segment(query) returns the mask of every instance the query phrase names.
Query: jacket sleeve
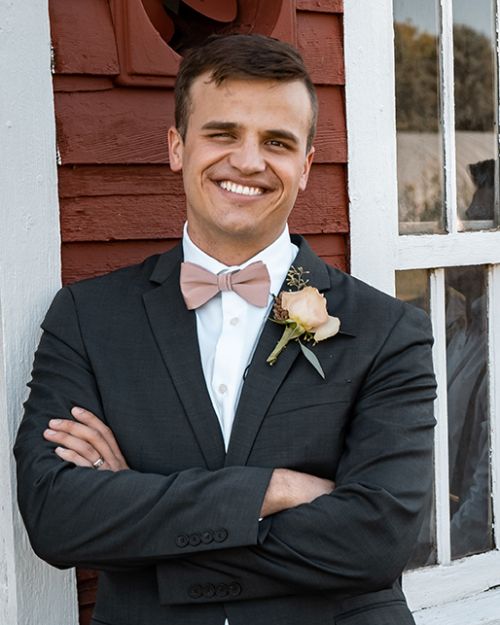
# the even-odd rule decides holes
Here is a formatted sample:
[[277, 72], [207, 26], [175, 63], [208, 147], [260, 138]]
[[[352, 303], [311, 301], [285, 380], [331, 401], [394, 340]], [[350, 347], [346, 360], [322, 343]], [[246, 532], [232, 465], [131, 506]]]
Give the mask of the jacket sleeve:
[[185, 559], [160, 563], [157, 568], [161, 600], [166, 604], [207, 602], [219, 600], [210, 588], [234, 589], [223, 600], [234, 601], [306, 593], [326, 592], [339, 596], [359, 594], [390, 587], [401, 574], [410, 557], [421, 525], [423, 505], [432, 487], [433, 405], [435, 386], [431, 353], [432, 339], [428, 317], [415, 308], [407, 306], [373, 361], [359, 394], [346, 435], [345, 448], [337, 470], [335, 490], [311, 503], [281, 512], [261, 523], [259, 545], [191, 556]]
[[[44, 330], [35, 358], [29, 395], [15, 445], [18, 473], [18, 497], [20, 509], [34, 550], [42, 559], [61, 568], [75, 566], [112, 570], [147, 565], [164, 559], [201, 551], [258, 544], [258, 520], [263, 500], [273, 469], [248, 467], [230, 467], [215, 471], [193, 468], [168, 475], [148, 474], [130, 470], [115, 473], [74, 466], [61, 460], [54, 452], [55, 444], [45, 440], [42, 434], [52, 417], [71, 418], [70, 409], [76, 405], [84, 406], [100, 417], [104, 417], [97, 383], [85, 351], [71, 290], [67, 287], [58, 293], [42, 326]], [[178, 530], [185, 527], [209, 531], [208, 539], [192, 545], [189, 536]]]

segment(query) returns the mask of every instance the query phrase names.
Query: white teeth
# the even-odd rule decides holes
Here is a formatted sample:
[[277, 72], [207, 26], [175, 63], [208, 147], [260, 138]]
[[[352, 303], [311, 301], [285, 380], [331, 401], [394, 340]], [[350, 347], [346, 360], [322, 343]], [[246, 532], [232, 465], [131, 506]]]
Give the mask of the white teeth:
[[264, 191], [260, 188], [254, 187], [250, 187], [237, 184], [230, 181], [223, 181], [218, 184], [222, 188], [233, 193], [250, 196], [261, 195]]

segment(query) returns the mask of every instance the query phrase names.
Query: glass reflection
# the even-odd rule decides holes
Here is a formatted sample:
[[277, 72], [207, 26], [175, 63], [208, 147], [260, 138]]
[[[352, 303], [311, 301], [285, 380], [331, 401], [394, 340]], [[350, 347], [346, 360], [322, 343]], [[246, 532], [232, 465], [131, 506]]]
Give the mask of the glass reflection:
[[[436, 563], [436, 542], [435, 519], [435, 503], [434, 490], [432, 489], [429, 493], [425, 506], [425, 518], [412, 556], [406, 568], [411, 569]], [[396, 296], [406, 302], [419, 307], [429, 313], [430, 307], [429, 274], [427, 270], [396, 271]]]
[[393, 0], [395, 40], [396, 106], [398, 179], [399, 218], [401, 234], [443, 232], [444, 220], [443, 148], [440, 127], [440, 87], [438, 25], [438, 0]]
[[495, 49], [496, 43], [494, 0], [453, 0], [454, 74], [457, 186], [457, 197], [459, 228], [463, 230], [493, 228], [498, 222], [498, 155], [496, 105], [497, 98]]
[[488, 339], [487, 320], [487, 288], [486, 271], [484, 267], [458, 267], [446, 269], [446, 323], [447, 345], [448, 409], [451, 536], [452, 559], [470, 554], [492, 549], [492, 522], [489, 457]]

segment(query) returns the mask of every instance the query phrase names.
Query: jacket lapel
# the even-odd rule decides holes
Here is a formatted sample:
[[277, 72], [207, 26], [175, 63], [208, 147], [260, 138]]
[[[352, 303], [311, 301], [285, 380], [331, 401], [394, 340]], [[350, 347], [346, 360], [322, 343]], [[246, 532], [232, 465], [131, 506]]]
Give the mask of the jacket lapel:
[[224, 444], [219, 422], [206, 387], [200, 356], [197, 335], [195, 312], [187, 310], [180, 291], [179, 278], [181, 255], [181, 247], [179, 246], [172, 251], [160, 256], [150, 279], [158, 285], [143, 296], [146, 311], [151, 327], [164, 361], [186, 413], [208, 468], [214, 470], [223, 466], [225, 453]]
[[[268, 365], [266, 360], [280, 338], [284, 327], [267, 319], [246, 375], [232, 429], [228, 451], [226, 457], [226, 466], [246, 463], [263, 419], [269, 406], [279, 389], [292, 365], [300, 352], [300, 348], [296, 341], [291, 341], [273, 366]], [[310, 284], [322, 292], [330, 289], [330, 278], [327, 267], [314, 253], [304, 239], [297, 237], [292, 240], [301, 247], [293, 263], [294, 267], [302, 267], [311, 273], [307, 276]], [[286, 282], [281, 288], [286, 288]]]

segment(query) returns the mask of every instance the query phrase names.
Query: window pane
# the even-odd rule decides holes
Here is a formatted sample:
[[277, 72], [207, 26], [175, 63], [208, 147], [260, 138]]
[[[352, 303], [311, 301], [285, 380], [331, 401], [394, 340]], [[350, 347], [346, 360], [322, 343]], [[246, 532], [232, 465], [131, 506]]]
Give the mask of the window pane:
[[[429, 313], [430, 307], [429, 274], [427, 270], [396, 271], [396, 294], [398, 298], [417, 306]], [[408, 570], [414, 568], [436, 563], [436, 542], [435, 519], [435, 502], [434, 491], [431, 490], [428, 497], [423, 525], [412, 557], [407, 566]]]
[[443, 148], [440, 128], [440, 88], [438, 25], [438, 0], [393, 0], [394, 9], [397, 143], [399, 214], [400, 234], [442, 232], [444, 221]]
[[497, 98], [495, 49], [496, 44], [494, 0], [453, 0], [454, 73], [457, 185], [457, 197], [459, 224], [460, 229], [494, 228], [498, 223], [498, 155], [496, 105]]
[[451, 540], [452, 557], [457, 558], [491, 549], [493, 545], [489, 455], [490, 444], [489, 433], [488, 366], [487, 281], [487, 273], [485, 267], [458, 267], [446, 269], [446, 316], [449, 448]]

